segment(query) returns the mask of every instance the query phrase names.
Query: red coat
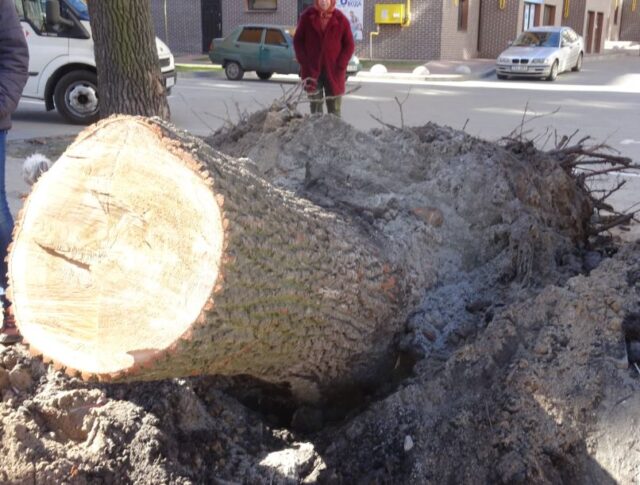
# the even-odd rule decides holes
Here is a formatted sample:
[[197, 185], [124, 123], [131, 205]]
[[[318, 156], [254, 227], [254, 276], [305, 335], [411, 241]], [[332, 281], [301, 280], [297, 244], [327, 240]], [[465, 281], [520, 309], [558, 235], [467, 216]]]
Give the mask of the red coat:
[[297, 59], [301, 67], [300, 75], [303, 80], [307, 78], [317, 79], [323, 70], [326, 75], [328, 87], [333, 95], [340, 95], [345, 93], [346, 71], [347, 65], [355, 49], [354, 43], [349, 22], [342, 12], [335, 9], [324, 31], [322, 31], [320, 21], [320, 14], [316, 8], [310, 6], [301, 15], [294, 37], [294, 46]]

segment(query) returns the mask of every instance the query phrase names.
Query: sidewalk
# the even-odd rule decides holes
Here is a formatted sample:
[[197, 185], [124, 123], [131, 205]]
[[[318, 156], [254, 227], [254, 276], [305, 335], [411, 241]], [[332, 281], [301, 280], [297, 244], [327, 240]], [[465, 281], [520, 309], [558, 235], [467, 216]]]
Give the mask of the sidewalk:
[[[475, 58], [464, 60], [436, 60], [428, 61], [421, 65], [418, 60], [414, 64], [404, 61], [405, 67], [397, 67], [398, 61], [391, 60], [387, 61], [383, 60], [375, 61], [374, 65], [367, 69], [363, 69], [351, 79], [394, 79], [427, 81], [460, 81], [487, 78], [495, 75], [495, 59], [483, 59]], [[617, 57], [638, 55], [640, 47], [637, 43], [629, 42], [607, 42], [604, 52], [596, 54], [588, 54], [584, 57], [586, 62], [608, 59]], [[190, 70], [179, 74], [188, 76], [190, 72], [198, 72], [200, 67], [205, 71], [214, 68], [206, 54], [179, 56], [175, 58], [176, 66]], [[386, 68], [385, 62], [394, 67]]]

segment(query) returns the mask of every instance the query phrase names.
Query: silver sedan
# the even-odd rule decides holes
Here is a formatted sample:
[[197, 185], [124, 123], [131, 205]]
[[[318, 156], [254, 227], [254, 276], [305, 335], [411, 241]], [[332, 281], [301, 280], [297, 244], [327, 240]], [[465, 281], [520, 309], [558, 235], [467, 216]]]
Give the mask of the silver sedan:
[[577, 71], [581, 70], [584, 53], [584, 41], [572, 28], [564, 27], [537, 27], [521, 33], [508, 49], [501, 53], [497, 60], [496, 71], [498, 79], [506, 79], [510, 76], [521, 76], [542, 78], [552, 81], [556, 79], [559, 73], [570, 70]]

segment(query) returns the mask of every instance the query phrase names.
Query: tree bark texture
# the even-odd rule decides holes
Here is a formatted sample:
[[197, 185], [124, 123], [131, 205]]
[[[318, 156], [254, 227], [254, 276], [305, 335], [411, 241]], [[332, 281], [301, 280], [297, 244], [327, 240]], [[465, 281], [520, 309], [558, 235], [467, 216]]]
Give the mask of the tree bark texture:
[[149, 0], [90, 0], [88, 4], [95, 49], [101, 117], [105, 118], [113, 114], [126, 114], [148, 116], [158, 116], [167, 120], [171, 117], [158, 58]]
[[403, 272], [387, 262], [376, 242], [355, 223], [275, 187], [256, 175], [242, 160], [228, 157], [156, 118], [113, 117], [86, 129], [33, 189], [18, 220], [9, 257], [10, 295], [21, 332], [34, 351], [75, 373], [104, 380], [149, 380], [203, 374], [248, 375], [272, 383], [289, 383], [298, 399], [316, 401], [325, 389], [374, 382], [381, 366], [390, 363], [392, 338], [402, 327], [407, 293]]

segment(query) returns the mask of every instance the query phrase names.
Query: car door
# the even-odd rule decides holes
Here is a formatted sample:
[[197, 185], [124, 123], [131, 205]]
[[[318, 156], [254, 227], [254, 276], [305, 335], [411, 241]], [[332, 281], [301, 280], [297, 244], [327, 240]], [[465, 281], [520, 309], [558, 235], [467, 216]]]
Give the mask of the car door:
[[568, 31], [564, 29], [561, 34], [561, 61], [560, 70], [565, 71], [570, 69], [572, 65], [573, 52], [573, 43], [570, 35]]
[[259, 61], [264, 27], [246, 26], [241, 31], [233, 45], [234, 50], [236, 51], [237, 57], [242, 67], [246, 71], [259, 70]]
[[275, 72], [285, 74], [292, 73], [292, 60], [294, 57], [291, 45], [287, 40], [283, 31], [278, 28], [267, 28], [265, 34], [264, 41], [261, 48], [260, 57], [260, 66], [259, 70], [263, 72]]
[[572, 67], [576, 65], [579, 56], [582, 50], [582, 45], [581, 40], [579, 36], [576, 32], [572, 30], [568, 30], [572, 43], [572, 57], [570, 67]]

